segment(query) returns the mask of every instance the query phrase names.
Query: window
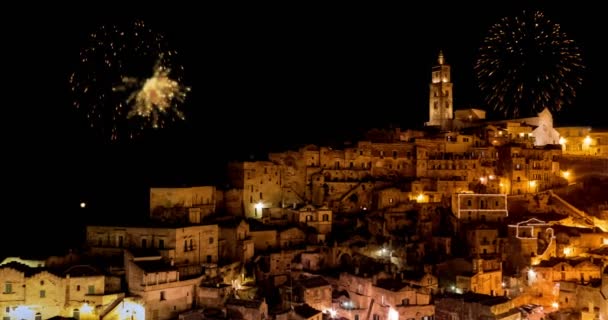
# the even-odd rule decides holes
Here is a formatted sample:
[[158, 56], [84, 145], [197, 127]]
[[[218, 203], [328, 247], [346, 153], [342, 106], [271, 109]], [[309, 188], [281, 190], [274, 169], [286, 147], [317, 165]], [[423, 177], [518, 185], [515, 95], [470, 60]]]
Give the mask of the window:
[[396, 159], [397, 157], [397, 151], [393, 151], [392, 153], [393, 157], [393, 159]]
[[323, 220], [324, 221], [329, 221], [329, 215], [328, 214], [324, 214], [322, 218]]
[[118, 239], [118, 247], [123, 247], [123, 236], [119, 236]]
[[263, 194], [264, 193], [260, 192], [259, 197], [260, 200], [263, 200]]
[[88, 288], [88, 294], [95, 294], [95, 286], [93, 285], [89, 285]]
[[42, 316], [40, 312], [39, 312], [35, 314], [35, 320], [42, 320]]
[[41, 298], [45, 298], [46, 294], [45, 290], [40, 290], [39, 293], [39, 297]]
[[188, 251], [188, 249], [187, 240], [184, 240], [184, 252]]
[[74, 309], [73, 312], [73, 318], [77, 320], [81, 319], [80, 318], [80, 314], [79, 309]]
[[81, 289], [80, 285], [76, 285], [76, 291], [80, 291], [80, 287]]
[[5, 283], [4, 292], [6, 294], [14, 292], [12, 290], [12, 283], [7, 282]]
[[214, 242], [214, 238], [213, 237], [209, 237], [208, 242], [210, 243], [208, 244], [213, 244]]
[[103, 243], [103, 239], [102, 238], [98, 238], [98, 246], [102, 246]]
[[160, 301], [162, 301], [166, 300], [165, 291], [161, 291], [160, 294]]
[[159, 239], [158, 246], [159, 249], [164, 249], [164, 241], [163, 239]]
[[189, 242], [189, 250], [193, 250], [193, 239], [190, 239]]
[[207, 255], [206, 258], [207, 263], [211, 263], [212, 261], [212, 256], [211, 255]]

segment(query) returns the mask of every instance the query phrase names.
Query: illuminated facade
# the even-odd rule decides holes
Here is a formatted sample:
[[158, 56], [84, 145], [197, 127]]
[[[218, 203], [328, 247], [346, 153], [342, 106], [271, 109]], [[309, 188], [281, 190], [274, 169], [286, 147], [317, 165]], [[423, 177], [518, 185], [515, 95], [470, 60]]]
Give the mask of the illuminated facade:
[[602, 129], [593, 129], [589, 127], [560, 127], [556, 130], [560, 133], [561, 137], [560, 142], [564, 155], [603, 157], [608, 157], [608, 130]]
[[441, 296], [436, 299], [436, 315], [435, 319], [439, 320], [462, 319], [481, 319], [504, 320], [522, 320], [520, 311], [516, 307], [513, 301], [506, 297], [498, 296], [493, 296], [475, 293], [466, 293], [464, 294], [458, 294]]
[[83, 319], [97, 319], [112, 312], [117, 312], [117, 303], [123, 300], [125, 294], [121, 292], [121, 278], [104, 275], [94, 267], [83, 265], [68, 268], [57, 274], [44, 268], [33, 268], [14, 262], [0, 266], [0, 283], [2, 287], [2, 294], [0, 294], [0, 313], [5, 320], [16, 319], [39, 320], [51, 318], [56, 316], [73, 317]]
[[154, 252], [168, 262], [172, 261], [177, 266], [198, 265], [214, 266], [218, 263], [219, 245], [219, 225], [194, 225], [196, 226], [172, 227], [130, 227], [108, 226], [86, 226], [86, 243], [91, 253], [95, 255], [108, 256], [122, 256], [124, 249], [136, 249]]
[[200, 223], [203, 218], [215, 212], [218, 205], [218, 200], [222, 198], [222, 193], [218, 192], [214, 186], [198, 186], [200, 187], [178, 188], [150, 188], [150, 217], [158, 221], [178, 223]]
[[398, 275], [394, 276], [382, 273], [371, 277], [341, 273], [338, 284], [340, 289], [346, 290], [349, 294], [350, 299], [342, 300], [334, 309], [339, 317], [344, 317], [350, 319], [364, 319], [365, 316], [370, 315], [372, 319], [405, 319], [428, 320], [434, 319], [435, 307], [431, 302], [432, 287], [421, 287], [412, 283], [419, 280], [404, 280]]
[[430, 87], [429, 106], [429, 120], [425, 125], [432, 126], [440, 126], [446, 130], [448, 124], [453, 117], [453, 93], [452, 95], [453, 85], [451, 82], [451, 77], [450, 66], [445, 63], [445, 59], [443, 53], [440, 51], [438, 59], [438, 65], [433, 67]]

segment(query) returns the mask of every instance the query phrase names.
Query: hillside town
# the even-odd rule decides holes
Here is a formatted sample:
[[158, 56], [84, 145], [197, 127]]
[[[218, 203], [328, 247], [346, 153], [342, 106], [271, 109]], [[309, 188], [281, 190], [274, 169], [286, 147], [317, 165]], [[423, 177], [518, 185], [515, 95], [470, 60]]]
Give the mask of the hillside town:
[[370, 320], [561, 319], [608, 320], [608, 145], [608, 129], [581, 127], [554, 127], [553, 116], [548, 108], [533, 117], [489, 121], [483, 108], [454, 109], [450, 66], [440, 52], [429, 83], [428, 121], [417, 128], [370, 129], [363, 140], [338, 146], [310, 145], [267, 155], [267, 159], [228, 163], [226, 168], [227, 186], [151, 187], [148, 219], [132, 225], [118, 221], [87, 226], [81, 249], [60, 256], [30, 257], [26, 253], [0, 261], [0, 312], [3, 320], [40, 319], [243, 319], [310, 320], [333, 319]]

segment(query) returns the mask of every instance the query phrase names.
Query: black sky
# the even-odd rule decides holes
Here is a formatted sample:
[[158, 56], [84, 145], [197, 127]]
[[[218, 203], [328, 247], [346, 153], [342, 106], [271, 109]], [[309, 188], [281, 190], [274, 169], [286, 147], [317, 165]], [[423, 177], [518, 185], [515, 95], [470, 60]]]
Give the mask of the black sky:
[[[599, 107], [604, 104], [600, 77], [606, 74], [602, 48], [606, 32], [597, 2], [576, 2], [564, 7], [553, 1], [528, 1], [522, 4], [510, 1], [506, 4], [494, 3], [460, 7], [454, 2], [394, 7], [342, 6], [247, 6], [205, 7], [205, 5], [160, 7], [151, 4], [129, 7], [105, 4], [97, 7], [57, 8], [51, 7], [17, 12], [4, 28], [5, 69], [8, 73], [4, 87], [4, 107], [10, 116], [4, 117], [7, 167], [8, 205], [5, 215], [37, 218], [45, 225], [57, 217], [86, 221], [94, 208], [114, 215], [140, 216], [145, 209], [147, 188], [156, 185], [185, 185], [216, 182], [224, 171], [226, 161], [309, 143], [325, 143], [344, 140], [372, 127], [416, 126], [426, 121], [430, 70], [441, 48], [452, 67], [455, 107], [482, 106], [472, 72], [475, 55], [489, 27], [502, 17], [520, 13], [522, 9], [541, 9], [582, 47], [587, 70], [575, 106], [555, 117], [559, 123], [608, 126]], [[68, 77], [77, 65], [79, 51], [90, 33], [101, 25], [128, 21], [142, 19], [155, 30], [165, 34], [169, 45], [179, 51], [185, 71], [185, 83], [193, 88], [184, 108], [187, 120], [132, 142], [108, 143], [87, 127], [87, 121], [71, 107]], [[78, 202], [88, 201], [92, 209], [79, 211]]]

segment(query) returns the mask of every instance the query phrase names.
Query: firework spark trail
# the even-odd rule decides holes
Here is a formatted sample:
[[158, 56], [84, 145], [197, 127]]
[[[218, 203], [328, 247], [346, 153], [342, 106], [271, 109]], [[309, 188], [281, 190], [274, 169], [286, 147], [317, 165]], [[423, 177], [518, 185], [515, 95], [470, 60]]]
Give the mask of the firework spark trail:
[[182, 84], [183, 67], [176, 63], [177, 52], [169, 48], [163, 35], [155, 32], [140, 20], [123, 27], [113, 26], [102, 26], [88, 37], [88, 45], [81, 50], [79, 63], [77, 69], [69, 78], [74, 98], [74, 106], [85, 113], [91, 127], [99, 129], [102, 135], [113, 141], [119, 140], [125, 137], [132, 138], [141, 134], [148, 128], [162, 128], [171, 122], [185, 119], [184, 114], [179, 108], [185, 100], [190, 88]]
[[143, 83], [138, 90], [133, 91], [127, 99], [127, 104], [132, 105], [131, 110], [127, 113], [127, 118], [137, 116], [151, 119], [152, 127], [157, 128], [161, 126], [160, 117], [169, 112], [173, 112], [178, 118], [183, 120], [185, 118], [182, 112], [178, 108], [178, 104], [184, 101], [190, 88], [182, 85], [177, 81], [171, 79], [169, 75], [171, 70], [157, 63], [154, 69], [154, 75], [142, 81], [131, 77], [123, 77], [123, 86], [114, 88], [114, 91], [119, 91], [132, 86], [135, 84]]
[[541, 11], [529, 13], [524, 11], [521, 16], [504, 18], [490, 28], [481, 48], [474, 68], [479, 87], [486, 103], [492, 108], [506, 117], [516, 117], [538, 112], [547, 107], [553, 112], [557, 112], [572, 102], [576, 96], [576, 90], [582, 83], [581, 73], [584, 67], [580, 50], [568, 36], [562, 31], [560, 26], [547, 19]]

